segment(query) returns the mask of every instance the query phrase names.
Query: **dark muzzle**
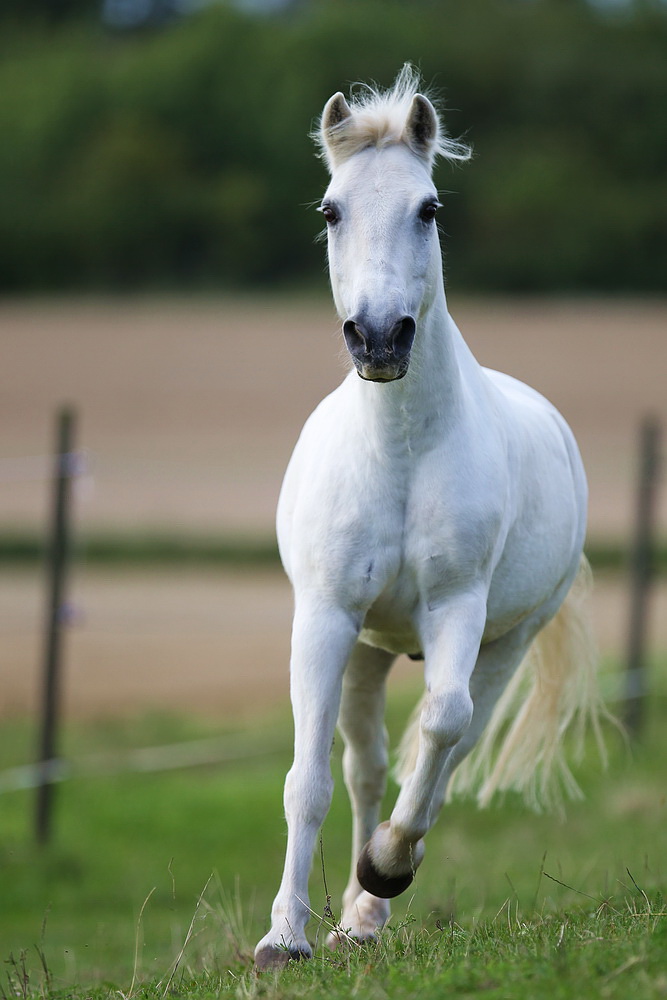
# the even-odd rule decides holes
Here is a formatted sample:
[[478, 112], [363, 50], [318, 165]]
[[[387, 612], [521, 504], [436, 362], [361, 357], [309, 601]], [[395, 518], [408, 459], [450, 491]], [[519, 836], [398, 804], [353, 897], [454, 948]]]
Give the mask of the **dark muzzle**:
[[377, 327], [360, 318], [349, 318], [343, 325], [343, 332], [346, 344], [359, 375], [364, 379], [372, 381], [385, 382], [402, 378], [407, 372], [416, 329], [415, 320], [410, 316], [404, 316], [389, 327]]

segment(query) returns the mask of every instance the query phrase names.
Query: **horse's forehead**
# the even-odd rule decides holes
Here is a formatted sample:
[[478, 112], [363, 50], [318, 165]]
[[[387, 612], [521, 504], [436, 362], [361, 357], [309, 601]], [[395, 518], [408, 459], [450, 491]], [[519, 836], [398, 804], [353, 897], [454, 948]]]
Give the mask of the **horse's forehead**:
[[332, 178], [329, 188], [330, 194], [366, 203], [381, 200], [385, 202], [393, 198], [398, 202], [411, 201], [434, 189], [428, 173], [414, 155], [406, 147], [394, 146], [384, 149], [367, 149], [353, 155], [338, 168]]

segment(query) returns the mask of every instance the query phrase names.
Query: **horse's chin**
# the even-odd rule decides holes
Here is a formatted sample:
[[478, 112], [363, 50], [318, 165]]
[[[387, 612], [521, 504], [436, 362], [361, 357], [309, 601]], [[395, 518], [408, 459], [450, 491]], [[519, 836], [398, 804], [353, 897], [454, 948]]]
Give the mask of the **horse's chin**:
[[395, 371], [391, 370], [382, 370], [377, 372], [365, 371], [359, 366], [355, 366], [357, 373], [362, 380], [382, 384], [397, 381], [403, 379], [407, 373], [408, 369], [408, 365], [404, 365]]

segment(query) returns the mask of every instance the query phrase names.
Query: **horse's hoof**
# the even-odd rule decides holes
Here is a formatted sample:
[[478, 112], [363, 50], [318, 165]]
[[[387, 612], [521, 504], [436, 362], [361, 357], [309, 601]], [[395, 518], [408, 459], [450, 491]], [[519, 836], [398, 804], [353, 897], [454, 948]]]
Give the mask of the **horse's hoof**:
[[271, 946], [264, 946], [255, 953], [254, 967], [255, 971], [259, 973], [269, 971], [279, 971], [285, 968], [290, 961], [298, 961], [311, 957], [306, 952], [284, 948], [279, 948]]
[[377, 939], [376, 935], [372, 934], [365, 935], [362, 937], [344, 932], [344, 931], [333, 930], [328, 935], [326, 941], [327, 947], [332, 951], [349, 951], [354, 949], [358, 949], [365, 945], [375, 943]]
[[328, 935], [326, 939], [326, 945], [330, 951], [335, 951], [349, 947], [351, 944], [350, 937], [344, 932], [334, 929]]
[[392, 898], [399, 895], [407, 889], [414, 879], [414, 872], [410, 871], [405, 875], [390, 877], [382, 875], [375, 866], [370, 854], [368, 842], [362, 850], [357, 863], [357, 878], [362, 888], [374, 896], [385, 899]]

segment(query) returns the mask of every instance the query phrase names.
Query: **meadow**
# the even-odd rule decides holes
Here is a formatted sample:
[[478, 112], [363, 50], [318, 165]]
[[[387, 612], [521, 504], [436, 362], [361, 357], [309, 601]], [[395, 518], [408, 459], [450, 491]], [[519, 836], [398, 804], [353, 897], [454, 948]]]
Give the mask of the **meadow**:
[[[284, 842], [280, 784], [290, 759], [291, 728], [287, 717], [272, 714], [240, 732], [197, 719], [162, 715], [104, 722], [80, 722], [68, 729], [64, 754], [70, 761], [98, 761], [97, 773], [80, 773], [57, 786], [53, 842], [41, 849], [32, 840], [33, 791], [19, 789], [2, 795], [0, 943], [4, 965], [0, 988], [5, 998], [63, 996], [301, 997], [315, 991], [329, 996], [398, 997], [484, 994], [490, 997], [588, 996], [653, 998], [667, 995], [667, 798], [663, 764], [667, 750], [667, 660], [652, 664], [656, 681], [642, 743], [631, 748], [609, 728], [610, 765], [603, 771], [593, 747], [576, 772], [586, 799], [568, 805], [566, 820], [532, 814], [511, 800], [483, 812], [467, 801], [451, 803], [430, 835], [426, 859], [411, 891], [398, 901], [393, 919], [376, 944], [333, 954], [319, 949], [313, 962], [292, 966], [281, 975], [254, 976], [251, 967], [252, 948], [265, 926], [280, 871]], [[338, 787], [313, 866], [311, 940], [322, 941], [334, 917], [348, 871], [349, 819], [337, 745], [332, 758]], [[239, 756], [222, 764], [152, 772], [104, 769], [99, 760], [123, 760], [129, 749], [205, 739], [226, 740]], [[30, 757], [31, 725], [5, 720], [0, 738], [0, 771]], [[390, 698], [389, 724], [394, 743], [416, 691], [401, 687]]]

